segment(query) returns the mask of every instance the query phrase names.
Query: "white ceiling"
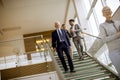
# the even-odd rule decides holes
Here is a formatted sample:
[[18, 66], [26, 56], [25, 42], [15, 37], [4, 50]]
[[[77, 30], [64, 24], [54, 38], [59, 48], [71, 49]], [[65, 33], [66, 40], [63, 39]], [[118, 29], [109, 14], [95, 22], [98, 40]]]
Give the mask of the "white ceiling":
[[70, 0], [69, 10], [68, 9], [68, 14], [66, 14], [67, 5], [69, 1], [69, 0], [2, 0], [3, 6], [3, 8], [1, 4], [0, 9], [0, 27], [2, 28], [6, 28], [16, 26], [21, 26], [21, 33], [24, 34], [34, 33], [43, 31], [50, 30], [54, 29], [54, 22], [56, 21], [60, 21], [62, 24], [64, 21], [65, 15], [67, 15], [67, 18], [66, 19], [68, 23], [68, 19], [73, 18], [75, 14], [74, 8], [73, 5], [72, 0]]

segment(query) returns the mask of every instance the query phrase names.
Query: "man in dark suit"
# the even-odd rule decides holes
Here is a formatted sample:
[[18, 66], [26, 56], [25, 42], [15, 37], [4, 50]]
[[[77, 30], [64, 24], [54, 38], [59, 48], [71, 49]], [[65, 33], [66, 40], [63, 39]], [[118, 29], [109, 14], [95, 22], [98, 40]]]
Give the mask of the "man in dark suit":
[[61, 29], [61, 27], [60, 22], [56, 21], [58, 22], [55, 22], [55, 26], [56, 30], [52, 32], [52, 46], [54, 50], [56, 50], [60, 59], [62, 64], [65, 71], [66, 73], [68, 70], [68, 68], [65, 61], [63, 54], [63, 52], [66, 54], [68, 62], [70, 68], [70, 72], [75, 72], [74, 69], [73, 63], [71, 58], [70, 53], [69, 47], [71, 46], [69, 39], [65, 30]]

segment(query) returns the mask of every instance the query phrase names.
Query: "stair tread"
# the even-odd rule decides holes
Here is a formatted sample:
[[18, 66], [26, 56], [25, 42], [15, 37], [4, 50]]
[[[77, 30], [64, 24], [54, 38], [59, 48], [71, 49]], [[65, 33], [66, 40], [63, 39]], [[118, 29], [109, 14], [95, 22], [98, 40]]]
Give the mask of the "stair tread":
[[[93, 65], [88, 66], [76, 67], [75, 70], [77, 70], [88, 69], [92, 67], [100, 67], [98, 65], [100, 64], [95, 64]], [[61, 69], [63, 69], [62, 67]], [[102, 67], [101, 66], [101, 68], [102, 68]]]
[[[81, 61], [79, 58], [79, 57], [76, 58], [71, 60], [74, 62], [75, 61]], [[84, 57], [84, 60], [92, 59], [90, 57]], [[56, 60], [60, 61], [59, 57], [58, 59], [57, 57]], [[65, 58], [65, 61], [67, 61], [67, 58]]]
[[80, 79], [84, 80], [83, 79], [87, 80], [96, 79], [104, 77], [110, 76], [110, 72], [109, 74], [99, 73], [97, 75], [97, 71], [96, 74], [93, 75], [92, 72], [90, 76], [90, 74], [87, 74], [83, 76], [79, 75], [80, 76], [73, 76], [66, 78], [67, 80], [72, 79], [76, 79], [74, 80]]
[[82, 77], [87, 75], [88, 76], [89, 76], [102, 73], [106, 74], [107, 73], [103, 70], [104, 71], [93, 71], [81, 72], [83, 73], [76, 72], [72, 74], [67, 75], [64, 77], [70, 77], [79, 76], [80, 75]]
[[115, 78], [107, 78], [105, 79], [100, 79], [103, 80], [115, 80]]
[[[81, 75], [90, 73], [95, 72], [102, 72], [107, 73], [107, 71], [106, 70], [94, 69], [95, 70], [88, 69], [90, 70], [85, 70], [77, 71], [74, 73], [73, 74], [74, 75], [81, 74]], [[70, 71], [69, 73], [65, 73], [64, 76], [68, 76], [71, 75]]]
[[[85, 59], [83, 60], [79, 61], [81, 60], [73, 61], [74, 66], [76, 64], [81, 64], [93, 61], [96, 62], [92, 59]], [[61, 62], [60, 59], [59, 61], [57, 61], [60, 66]], [[67, 59], [66, 62], [67, 64]]]
[[[96, 61], [86, 54], [84, 54], [84, 60], [79, 60], [79, 55], [77, 54], [73, 54], [74, 58], [72, 59], [73, 61], [74, 67], [76, 72], [74, 73], [69, 73], [71, 72], [64, 73], [64, 70], [62, 64], [61, 66], [61, 62], [58, 56], [56, 55], [55, 57], [57, 61], [57, 65], [58, 64], [60, 69], [61, 69], [66, 80], [89, 80], [98, 79], [98, 78], [101, 80], [114, 80], [110, 78], [111, 72], [110, 72], [107, 70], [102, 67], [104, 66], [102, 66], [96, 62]], [[68, 62], [66, 56], [64, 57], [65, 59], [68, 66]], [[102, 79], [100, 79], [101, 77]]]
[[76, 80], [101, 80], [101, 78], [105, 78], [104, 79], [109, 77], [109, 74], [102, 74], [98, 75], [89, 77], [79, 78], [73, 79]]
[[[77, 58], [75, 57], [79, 58], [79, 55], [73, 55], [73, 59]], [[83, 57], [90, 57], [88, 55], [84, 55]], [[57, 54], [56, 56], [53, 57], [58, 58], [59, 58]], [[63, 57], [66, 58], [66, 56]]]
[[[73, 57], [79, 57], [79, 55], [77, 54], [73, 54]], [[86, 54], [82, 55], [87, 57], [89, 55]], [[58, 55], [54, 55], [55, 58], [59, 56]], [[63, 56], [66, 57], [66, 55]]]
[[[87, 66], [87, 65], [90, 66], [88, 65], [98, 64], [94, 62], [87, 62], [89, 63], [77, 64], [73, 66], [76, 67]], [[62, 65], [58, 65], [61, 67], [62, 67]], [[68, 67], [68, 62], [67, 65]]]

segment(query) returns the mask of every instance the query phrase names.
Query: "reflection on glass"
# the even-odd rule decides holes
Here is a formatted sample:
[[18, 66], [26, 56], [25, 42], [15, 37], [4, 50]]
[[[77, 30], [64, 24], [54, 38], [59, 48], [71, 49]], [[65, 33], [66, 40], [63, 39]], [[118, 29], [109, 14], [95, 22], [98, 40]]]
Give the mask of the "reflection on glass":
[[120, 5], [120, 1], [118, 0], [106, 0], [107, 7], [108, 5], [111, 9], [113, 13], [114, 15], [114, 13]]
[[105, 19], [102, 14], [102, 10], [103, 6], [102, 5], [101, 0], [98, 0], [96, 4], [94, 9], [97, 17], [98, 23], [98, 24], [103, 23]]
[[98, 36], [98, 30], [95, 19], [93, 13], [92, 13], [90, 17], [89, 22], [91, 26], [92, 34], [96, 36]]
[[[89, 0], [84, 0], [85, 5], [86, 13], [88, 13], [90, 9], [90, 4]], [[86, 16], [87, 16], [87, 15], [86, 14]]]

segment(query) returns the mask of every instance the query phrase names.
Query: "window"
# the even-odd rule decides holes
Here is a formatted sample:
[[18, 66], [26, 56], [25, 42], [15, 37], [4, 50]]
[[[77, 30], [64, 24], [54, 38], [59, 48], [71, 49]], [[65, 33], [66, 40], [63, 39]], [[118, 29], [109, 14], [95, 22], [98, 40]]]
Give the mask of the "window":
[[[96, 5], [97, 2], [99, 6], [101, 4], [102, 6], [101, 2], [100, 4], [101, 0], [95, 1], [97, 0], [84, 0], [85, 5], [87, 12], [87, 18], [90, 24], [88, 27], [91, 27], [89, 28], [91, 32], [92, 30], [92, 35], [93, 35], [97, 36], [98, 34], [99, 29], [98, 28], [98, 24], [97, 26], [98, 21], [97, 18], [99, 17], [96, 17], [100, 15], [101, 14], [95, 15], [95, 11], [93, 6]], [[96, 8], [98, 8], [97, 6]], [[98, 13], [100, 13], [99, 11]], [[99, 1], [100, 2], [98, 2], [98, 1]], [[91, 4], [91, 5], [90, 6], [90, 4]], [[87, 5], [88, 5], [88, 6], [87, 7]]]
[[94, 16], [93, 13], [92, 13], [89, 20], [90, 24], [91, 24], [92, 34], [96, 36], [98, 35], [98, 31], [95, 19], [94, 20]]
[[76, 16], [75, 20], [75, 24], [79, 24], [78, 19]]
[[120, 5], [120, 1], [118, 0], [106, 0], [107, 7], [108, 5], [111, 9], [113, 13], [114, 15], [114, 13]]
[[[81, 20], [81, 24], [82, 26], [86, 26], [87, 30], [85, 32], [89, 34], [91, 34], [89, 35], [85, 35], [85, 38], [87, 49], [91, 48], [90, 47], [93, 43], [93, 41], [97, 38], [94, 38], [90, 36], [91, 35], [95, 35], [93, 36], [98, 36], [99, 32], [99, 28], [98, 28], [100, 24], [104, 22], [105, 20], [104, 16], [103, 18], [102, 10], [103, 6], [107, 5], [112, 9], [113, 13], [115, 12], [120, 5], [120, 1], [119, 0], [74, 0], [76, 1], [76, 5], [77, 4], [79, 5], [83, 3], [85, 4], [81, 6], [83, 7], [75, 5], [77, 6], [77, 10], [79, 10], [78, 12], [82, 11], [81, 12], [85, 14], [77, 14], [81, 17], [78, 18]], [[99, 51], [100, 55], [95, 54], [97, 55], [96, 58], [101, 62], [105, 64], [109, 67], [114, 70], [114, 68], [108, 65], [110, 62], [109, 56], [108, 55], [107, 48], [101, 48], [105, 51]], [[95, 56], [94, 53], [93, 56]], [[79, 4], [78, 2], [79, 1]]]
[[102, 8], [103, 8], [101, 0], [98, 0], [95, 6], [94, 10], [96, 14], [98, 22], [98, 27], [99, 25], [99, 24], [104, 22], [105, 19], [102, 14]]
[[88, 13], [90, 9], [90, 4], [89, 0], [84, 0], [86, 11]]

